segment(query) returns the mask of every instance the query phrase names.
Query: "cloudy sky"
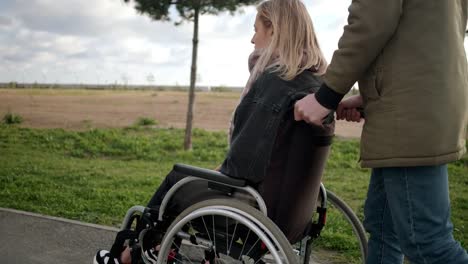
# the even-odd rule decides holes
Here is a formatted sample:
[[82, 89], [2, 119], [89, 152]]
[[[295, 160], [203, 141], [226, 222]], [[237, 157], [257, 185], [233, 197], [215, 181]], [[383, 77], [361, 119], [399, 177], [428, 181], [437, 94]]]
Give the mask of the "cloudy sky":
[[[92, 1], [74, 0], [0, 0], [0, 82], [90, 83], [107, 84], [111, 83], [185, 85], [189, 83], [191, 55], [192, 23], [185, 23], [177, 27], [172, 22], [151, 21], [148, 17], [137, 14], [132, 5], [125, 4], [122, 0], [96, 0]], [[254, 7], [248, 7], [233, 15], [201, 16], [198, 69], [200, 85], [244, 86], [248, 75], [246, 58], [254, 47], [250, 42], [253, 32], [253, 24], [256, 12]], [[324, 53], [329, 60], [345, 25], [349, 0], [305, 0], [315, 26]]]

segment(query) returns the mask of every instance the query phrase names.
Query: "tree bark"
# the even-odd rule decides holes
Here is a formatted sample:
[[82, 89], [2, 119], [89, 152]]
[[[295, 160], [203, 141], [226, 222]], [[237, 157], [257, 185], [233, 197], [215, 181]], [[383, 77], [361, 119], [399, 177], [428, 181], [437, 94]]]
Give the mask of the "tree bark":
[[190, 78], [190, 84], [188, 102], [188, 107], [186, 120], [186, 124], [184, 144], [184, 149], [189, 151], [192, 147], [192, 136], [193, 116], [195, 96], [196, 73], [197, 69], [197, 58], [198, 42], [199, 14], [200, 6], [196, 6], [194, 12], [194, 29], [193, 34], [192, 57], [192, 62]]

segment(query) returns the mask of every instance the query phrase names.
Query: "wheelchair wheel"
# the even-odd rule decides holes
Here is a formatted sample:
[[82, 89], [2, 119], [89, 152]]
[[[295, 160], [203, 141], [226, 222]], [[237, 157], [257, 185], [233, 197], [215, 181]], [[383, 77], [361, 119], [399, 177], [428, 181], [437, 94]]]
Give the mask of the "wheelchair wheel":
[[310, 246], [306, 256], [306, 261], [303, 263], [331, 263], [335, 264], [342, 263], [365, 263], [367, 255], [367, 236], [364, 228], [361, 222], [352, 209], [340, 198], [333, 192], [326, 190], [328, 206], [327, 211], [327, 222], [322, 232], [320, 237], [313, 242], [313, 248], [310, 255]]
[[204, 263], [203, 260], [208, 260], [210, 264], [219, 263], [273, 263], [292, 264], [297, 263], [293, 249], [284, 235], [270, 219], [256, 209], [239, 201], [226, 199], [214, 199], [201, 202], [191, 206], [184, 211], [175, 219], [167, 230], [162, 242], [158, 258], [158, 263]]

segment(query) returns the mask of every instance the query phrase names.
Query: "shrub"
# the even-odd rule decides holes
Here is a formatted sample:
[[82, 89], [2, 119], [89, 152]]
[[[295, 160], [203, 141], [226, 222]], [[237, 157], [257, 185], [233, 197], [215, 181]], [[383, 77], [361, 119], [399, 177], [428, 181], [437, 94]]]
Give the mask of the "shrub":
[[157, 121], [155, 119], [147, 117], [141, 117], [137, 120], [136, 125], [139, 126], [146, 126], [157, 125]]
[[17, 83], [15, 82], [11, 82], [8, 84], [8, 88], [13, 89], [17, 88]]
[[215, 87], [211, 87], [211, 91], [216, 92], [228, 92], [231, 90], [228, 87], [224, 86], [219, 86]]
[[18, 124], [22, 123], [23, 119], [20, 115], [9, 112], [3, 117], [3, 122], [10, 125], [13, 124]]

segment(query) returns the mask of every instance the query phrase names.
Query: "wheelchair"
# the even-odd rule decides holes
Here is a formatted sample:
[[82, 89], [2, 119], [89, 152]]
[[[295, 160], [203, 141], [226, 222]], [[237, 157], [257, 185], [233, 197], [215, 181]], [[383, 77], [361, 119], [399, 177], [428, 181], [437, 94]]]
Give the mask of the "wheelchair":
[[[323, 257], [319, 260], [314, 258], [313, 243], [320, 235], [327, 218], [327, 207], [339, 212], [351, 227], [359, 248], [358, 263], [364, 263], [367, 255], [367, 237], [360, 221], [351, 209], [335, 194], [325, 189], [324, 185], [320, 184], [318, 199], [316, 203], [316, 213], [310, 212], [310, 223], [301, 239], [291, 244], [280, 229], [267, 215], [267, 207], [262, 197], [256, 189], [248, 185], [245, 180], [230, 177], [219, 172], [183, 164], [175, 164], [173, 170], [187, 176], [175, 184], [166, 194], [157, 212], [143, 206], [133, 206], [127, 212], [122, 224], [122, 230], [138, 229], [139, 235], [133, 242], [140, 243], [143, 250], [151, 240], [148, 236], [159, 236], [158, 245], [160, 245], [158, 256], [158, 263], [280, 263], [288, 264], [323, 263], [351, 263], [346, 260], [335, 260], [335, 254], [331, 253], [329, 257]], [[201, 199], [184, 199], [184, 194], [197, 184], [206, 186], [210, 194]], [[150, 263], [142, 250], [143, 263]], [[175, 200], [184, 200], [186, 204], [182, 205]]]

